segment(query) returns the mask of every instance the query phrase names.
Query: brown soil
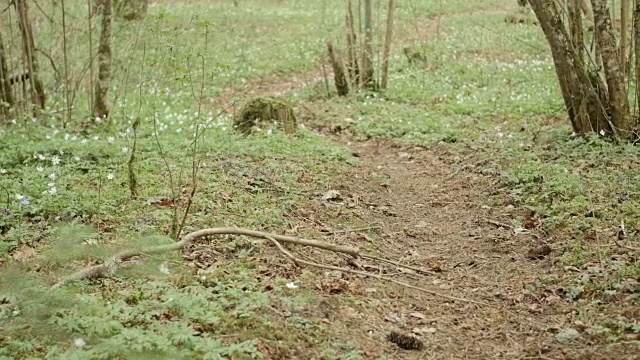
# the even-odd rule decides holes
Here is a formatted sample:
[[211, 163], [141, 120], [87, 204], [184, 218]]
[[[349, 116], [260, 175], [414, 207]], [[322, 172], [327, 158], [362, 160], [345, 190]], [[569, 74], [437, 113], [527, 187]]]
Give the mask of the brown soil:
[[[553, 269], [552, 258], [540, 253], [541, 259], [533, 259], [531, 249], [541, 249], [544, 242], [527, 235], [516, 235], [509, 224], [498, 225], [518, 210], [491, 203], [488, 193], [491, 188], [491, 179], [466, 173], [456, 173], [451, 165], [460, 161], [459, 156], [442, 149], [408, 148], [388, 143], [363, 142], [349, 145], [361, 157], [361, 163], [331, 185], [331, 189], [339, 190], [344, 201], [329, 211], [318, 209], [318, 220], [342, 230], [346, 224], [358, 228], [372, 228], [329, 236], [335, 243], [361, 247], [398, 261], [432, 272], [424, 277], [413, 274], [408, 277], [392, 267], [370, 268], [438, 293], [484, 304], [451, 300], [392, 284], [346, 275], [342, 278], [352, 283], [348, 292], [376, 308], [372, 313], [360, 314], [347, 306], [335, 315], [335, 325], [372, 355], [393, 354], [393, 359], [488, 359], [493, 358], [516, 359], [575, 359], [632, 358], [633, 343], [610, 348], [558, 342], [554, 336], [563, 329], [573, 327], [578, 315], [560, 299], [560, 294], [549, 292], [540, 297], [528, 296], [524, 287]], [[401, 350], [385, 338], [392, 331], [416, 335], [424, 344], [424, 351]]]
[[[354, 142], [352, 138], [326, 133], [327, 139], [348, 147], [362, 161], [348, 172], [327, 185], [325, 190], [338, 190], [340, 195], [335, 201], [327, 201], [294, 216], [309, 233], [325, 232], [324, 240], [343, 245], [358, 246], [367, 251], [425, 270], [425, 274], [408, 273], [392, 266], [373, 266], [360, 262], [361, 268], [401, 280], [428, 290], [430, 294], [393, 284], [349, 274], [328, 274], [316, 286], [325, 299], [310, 306], [310, 311], [328, 319], [337, 333], [345, 335], [339, 340], [355, 342], [369, 360], [381, 355], [396, 359], [638, 359], [633, 342], [604, 345], [584, 340], [560, 342], [557, 335], [568, 329], [581, 327], [576, 307], [562, 301], [561, 289], [545, 288], [532, 296], [525, 288], [547, 274], [562, 271], [553, 262], [553, 255], [559, 251], [549, 239], [531, 234], [517, 234], [507, 220], [525, 213], [506, 204], [493, 203], [494, 179], [476, 174], [473, 154], [464, 154], [452, 147], [407, 147], [388, 142]], [[214, 102], [227, 105], [233, 97], [270, 96], [294, 90], [322, 79], [321, 71], [316, 70], [291, 77], [277, 76], [226, 92]], [[402, 350], [386, 338], [391, 331], [414, 336], [424, 344], [423, 350]], [[371, 306], [372, 311], [360, 312], [332, 294], [345, 292]], [[315, 260], [338, 265], [335, 257], [319, 259], [313, 249], [307, 251]], [[455, 297], [465, 300], [453, 301], [446, 297]]]

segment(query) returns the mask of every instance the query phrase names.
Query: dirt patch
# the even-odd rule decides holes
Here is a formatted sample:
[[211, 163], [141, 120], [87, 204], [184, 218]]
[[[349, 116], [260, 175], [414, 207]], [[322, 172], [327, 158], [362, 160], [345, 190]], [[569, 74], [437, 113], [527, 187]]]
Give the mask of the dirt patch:
[[[632, 358], [633, 344], [606, 347], [578, 339], [566, 340], [562, 334], [571, 335], [577, 319], [577, 310], [550, 289], [542, 298], [531, 295], [525, 289], [546, 274], [557, 270], [553, 264], [554, 249], [535, 257], [531, 256], [532, 251], [542, 248], [546, 241], [527, 234], [518, 234], [504, 219], [513, 218], [516, 209], [489, 202], [491, 179], [466, 172], [455, 173], [451, 164], [462, 162], [459, 155], [442, 149], [408, 148], [389, 143], [364, 142], [348, 144], [353, 152], [361, 159], [361, 163], [328, 187], [340, 193], [343, 202], [308, 210], [314, 213], [317, 221], [329, 227], [327, 238], [336, 243], [358, 246], [430, 272], [427, 277], [403, 273], [392, 267], [371, 269], [438, 293], [483, 303], [455, 301], [386, 283], [346, 276], [348, 292], [375, 308], [373, 312], [357, 315], [358, 325], [353, 326], [353, 309], [335, 315], [332, 323], [346, 331], [345, 335], [373, 354], [393, 354], [394, 359], [432, 358], [437, 359], [464, 358], [477, 359], [498, 358], [513, 359], [520, 358], [543, 359], [573, 358], [588, 359], [613, 358]], [[390, 343], [386, 337], [393, 331], [416, 336], [425, 345], [422, 351], [405, 351]]]
[[[585, 335], [578, 305], [565, 300], [564, 289], [544, 285], [542, 279], [547, 276], [560, 276], [564, 270], [556, 264], [555, 258], [562, 250], [550, 238], [516, 228], [508, 221], [525, 213], [507, 204], [493, 203], [494, 179], [467, 171], [477, 165], [473, 154], [464, 154], [446, 147], [404, 147], [388, 142], [355, 142], [348, 136], [338, 138], [327, 130], [327, 139], [348, 147], [362, 161], [347, 173], [328, 184], [318, 184], [322, 191], [336, 191], [327, 200], [289, 215], [298, 228], [290, 232], [297, 235], [322, 233], [326, 241], [359, 247], [405, 264], [424, 269], [428, 275], [403, 272], [392, 266], [373, 267], [369, 264], [357, 264], [362, 268], [404, 281], [437, 293], [471, 301], [453, 301], [447, 298], [348, 274], [315, 273], [312, 280], [324, 300], [309, 306], [307, 317], [328, 320], [341, 339], [355, 342], [368, 359], [385, 354], [394, 359], [489, 359], [636, 359], [637, 344], [632, 341], [612, 344]], [[213, 101], [218, 104], [229, 104], [234, 97], [273, 96], [296, 90], [322, 79], [320, 68], [294, 75], [275, 75], [243, 87], [229, 90]], [[422, 343], [422, 350], [402, 350], [387, 339], [393, 331], [414, 336]], [[344, 260], [337, 257], [322, 257], [315, 250], [304, 249], [302, 253], [325, 263], [344, 266]], [[364, 306], [349, 305], [338, 295], [345, 293], [360, 301]], [[433, 20], [420, 25], [429, 30], [433, 30], [438, 23]], [[485, 12], [503, 12], [508, 6], [481, 10]], [[299, 272], [285, 267], [288, 278]]]

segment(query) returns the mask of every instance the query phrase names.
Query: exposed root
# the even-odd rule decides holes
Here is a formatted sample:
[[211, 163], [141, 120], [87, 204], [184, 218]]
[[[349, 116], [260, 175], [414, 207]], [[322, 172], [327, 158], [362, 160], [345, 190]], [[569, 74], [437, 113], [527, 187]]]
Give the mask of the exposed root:
[[199, 238], [207, 236], [228, 234], [241, 235], [267, 239], [273, 243], [281, 253], [295, 263], [299, 264], [371, 277], [384, 281], [391, 282], [404, 287], [413, 289], [450, 300], [488, 306], [492, 305], [483, 302], [441, 294], [427, 289], [411, 285], [391, 278], [367, 272], [307, 261], [297, 258], [282, 246], [281, 242], [314, 247], [334, 252], [346, 254], [356, 258], [361, 257], [387, 263], [421, 272], [425, 271], [389, 260], [363, 254], [356, 248], [335, 245], [320, 241], [304, 239], [239, 228], [210, 228], [192, 232], [184, 236], [182, 240], [173, 244], [154, 246], [138, 249], [127, 250], [110, 257], [101, 264], [82, 269], [62, 279], [52, 286], [51, 289], [56, 289], [75, 281], [86, 279], [98, 278], [113, 275], [122, 261], [137, 256], [180, 250]]

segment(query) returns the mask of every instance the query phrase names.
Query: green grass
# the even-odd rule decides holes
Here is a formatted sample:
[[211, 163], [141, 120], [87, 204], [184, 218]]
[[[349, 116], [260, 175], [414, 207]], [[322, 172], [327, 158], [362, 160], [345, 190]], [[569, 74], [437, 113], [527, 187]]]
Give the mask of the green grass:
[[[319, 300], [314, 289], [287, 289], [287, 276], [255, 261], [266, 248], [243, 237], [218, 239], [212, 247], [215, 266], [194, 271], [176, 254], [153, 255], [132, 263], [110, 279], [77, 283], [55, 293], [45, 289], [57, 279], [120, 249], [169, 243], [173, 197], [182, 215], [190, 190], [193, 155], [190, 149], [196, 128], [208, 127], [199, 140], [196, 160], [198, 189], [184, 231], [213, 226], [235, 226], [282, 232], [297, 225], [292, 213], [309, 207], [327, 190], [324, 186], [354, 161], [348, 151], [302, 129], [292, 138], [276, 132], [244, 138], [230, 132], [230, 118], [219, 117], [208, 101], [226, 89], [275, 73], [288, 74], [318, 67], [327, 38], [341, 39], [342, 10], [340, 1], [254, 1], [188, 2], [178, 7], [171, 2], [154, 4], [145, 21], [116, 24], [113, 111], [110, 121], [87, 121], [86, 62], [88, 34], [81, 22], [87, 17], [80, 2], [69, 6], [69, 71], [72, 82], [80, 83], [68, 127], [62, 127], [66, 97], [52, 92], [47, 113], [40, 122], [22, 116], [0, 130], [0, 234], [0, 256], [5, 264], [0, 277], [0, 358], [223, 358], [262, 358], [265, 348], [286, 358], [359, 359], [364, 355], [347, 339], [336, 342], [336, 333], [350, 331], [302, 316]], [[486, 160], [479, 171], [497, 180], [492, 206], [513, 205], [534, 210], [543, 220], [544, 229], [565, 250], [558, 256], [559, 266], [580, 267], [581, 275], [550, 276], [544, 284], [564, 287], [570, 299], [583, 308], [580, 316], [594, 335], [616, 341], [639, 331], [632, 315], [623, 316], [624, 306], [638, 300], [631, 280], [640, 278], [637, 255], [621, 254], [618, 248], [604, 246], [624, 219], [630, 240], [637, 240], [640, 223], [637, 148], [614, 144], [600, 137], [576, 138], [563, 118], [562, 102], [544, 40], [536, 27], [507, 25], [489, 10], [502, 1], [432, 1], [403, 2], [398, 9], [398, 33], [403, 44], [417, 46], [427, 53], [426, 68], [408, 66], [398, 47], [392, 64], [389, 90], [381, 96], [354, 95], [350, 98], [311, 102], [320, 109], [317, 121], [349, 126], [360, 139], [392, 139], [400, 143], [443, 147], [464, 154], [469, 161]], [[36, 30], [37, 45], [52, 57], [59, 71], [63, 70], [60, 23], [41, 20]], [[138, 178], [138, 199], [129, 196], [127, 161], [133, 148], [132, 122], [140, 118], [134, 167]], [[423, 38], [424, 20], [440, 14], [459, 14], [443, 19], [443, 33]], [[48, 90], [56, 87], [56, 74], [43, 59], [44, 79]], [[294, 101], [309, 102], [318, 95], [312, 87], [290, 97]], [[348, 295], [335, 296], [339, 304], [358, 306]], [[19, 57], [14, 53], [9, 62], [15, 69]], [[17, 49], [14, 37], [7, 45]], [[599, 233], [597, 242], [588, 236]]]
[[[556, 261], [558, 271], [564, 275], [555, 277], [550, 283], [567, 291], [566, 300], [580, 306], [593, 329], [594, 338], [618, 341], [639, 333], [634, 315], [620, 316], [629, 301], [638, 304], [638, 293], [634, 285], [640, 275], [637, 253], [616, 246], [614, 240], [622, 223], [627, 231], [625, 241], [637, 242], [640, 237], [640, 177], [637, 171], [640, 152], [637, 146], [615, 143], [598, 135], [583, 137], [574, 136], [565, 114], [552, 61], [540, 29], [534, 26], [506, 24], [503, 15], [490, 13], [447, 17], [443, 24], [441, 37], [416, 46], [428, 57], [425, 66], [412, 66], [400, 55], [394, 61], [389, 90], [382, 96], [356, 95], [348, 98], [328, 101], [314, 100], [314, 104], [322, 110], [318, 123], [328, 123], [350, 129], [361, 139], [391, 139], [399, 143], [441, 148], [460, 154], [467, 164], [479, 163], [472, 171], [493, 177], [492, 206], [501, 208], [513, 205], [518, 209], [529, 209], [542, 220], [541, 234], [558, 250]], [[299, 95], [300, 99], [318, 99], [317, 90], [309, 87]], [[513, 218], [515, 227], [522, 226], [522, 216]], [[563, 271], [564, 266], [579, 269], [577, 274]]]

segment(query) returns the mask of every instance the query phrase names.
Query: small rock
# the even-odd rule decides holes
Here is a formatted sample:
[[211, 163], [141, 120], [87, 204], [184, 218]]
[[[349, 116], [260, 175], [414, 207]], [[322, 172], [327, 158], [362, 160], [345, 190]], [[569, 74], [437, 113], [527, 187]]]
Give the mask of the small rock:
[[341, 193], [337, 190], [329, 190], [323, 195], [322, 199], [326, 201], [330, 201], [331, 200], [336, 201], [340, 201], [342, 198]]

